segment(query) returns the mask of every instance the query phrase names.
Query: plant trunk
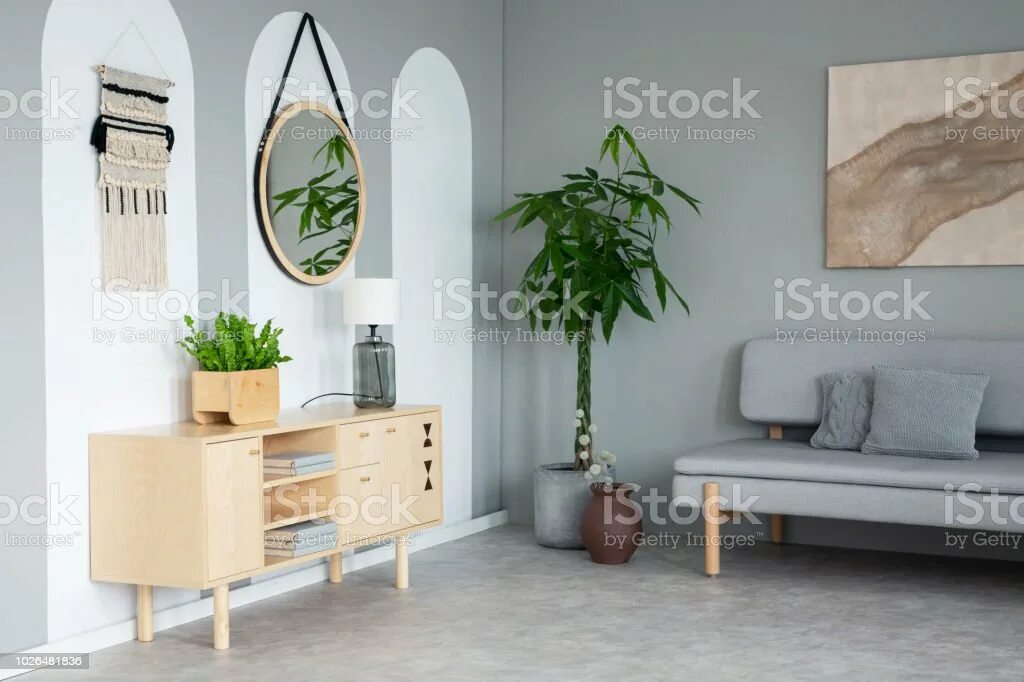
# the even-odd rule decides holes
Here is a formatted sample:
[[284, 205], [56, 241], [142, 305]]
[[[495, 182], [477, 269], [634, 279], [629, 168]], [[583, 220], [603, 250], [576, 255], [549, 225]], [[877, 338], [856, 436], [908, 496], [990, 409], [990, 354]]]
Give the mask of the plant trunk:
[[[582, 470], [587, 469], [592, 461], [593, 444], [592, 440], [586, 445], [580, 444], [580, 437], [586, 435], [592, 439], [589, 429], [591, 422], [591, 359], [592, 337], [592, 323], [586, 323], [582, 328], [576, 340], [577, 352], [577, 397], [576, 402], [577, 416], [581, 421], [581, 425], [576, 428], [573, 446], [575, 469]], [[586, 460], [580, 457], [580, 453], [585, 451], [589, 454]], [[582, 417], [579, 417], [579, 411], [582, 411]]]

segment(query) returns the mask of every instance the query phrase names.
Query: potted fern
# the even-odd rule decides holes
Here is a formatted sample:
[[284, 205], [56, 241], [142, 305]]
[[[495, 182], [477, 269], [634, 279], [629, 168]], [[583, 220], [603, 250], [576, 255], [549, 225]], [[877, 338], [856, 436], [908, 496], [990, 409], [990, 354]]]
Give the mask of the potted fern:
[[255, 326], [244, 317], [221, 312], [210, 330], [197, 328], [194, 320], [189, 316], [184, 317], [190, 333], [178, 343], [199, 363], [200, 370], [192, 372], [192, 400], [193, 420], [201, 424], [227, 420], [236, 425], [275, 420], [279, 413], [280, 399], [278, 364], [292, 360], [280, 352], [278, 339], [283, 330], [272, 326], [268, 320], [257, 334]]
[[614, 167], [608, 176], [589, 166], [581, 172], [565, 174], [563, 186], [545, 192], [516, 194], [517, 202], [494, 219], [501, 220], [517, 217], [513, 233], [537, 224], [544, 232], [543, 246], [524, 271], [520, 288], [531, 328], [561, 328], [573, 339], [577, 354], [576, 414], [570, 462], [541, 466], [535, 476], [535, 531], [540, 545], [582, 548], [579, 531], [581, 517], [589, 498], [589, 485], [594, 482], [611, 482], [614, 456], [604, 450], [595, 456], [595, 429], [591, 413], [591, 351], [596, 328], [608, 343], [620, 314], [625, 309], [651, 322], [655, 320], [647, 301], [647, 282], [652, 282], [659, 306], [664, 311], [671, 295], [689, 314], [689, 307], [658, 264], [656, 245], [660, 232], [668, 233], [674, 224], [662, 202], [664, 197], [676, 198], [699, 214], [699, 200], [655, 174], [631, 134], [618, 124], [602, 140], [598, 162]]

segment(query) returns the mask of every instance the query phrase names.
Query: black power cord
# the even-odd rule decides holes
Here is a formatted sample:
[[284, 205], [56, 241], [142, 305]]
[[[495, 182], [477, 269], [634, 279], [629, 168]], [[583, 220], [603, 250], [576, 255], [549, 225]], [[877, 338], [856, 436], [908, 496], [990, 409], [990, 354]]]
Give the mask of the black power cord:
[[[312, 398], [303, 403], [301, 407], [304, 408], [309, 404], [323, 397], [336, 396], [356, 397], [365, 398], [373, 400], [384, 400], [383, 389], [382, 373], [379, 360], [379, 356], [376, 352], [377, 347], [377, 343], [373, 340], [374, 355], [378, 377], [378, 387], [381, 395], [373, 396], [362, 394], [351, 393], [331, 392], [319, 395]], [[370, 338], [376, 337], [376, 327], [379, 325], [369, 325], [370, 329]]]

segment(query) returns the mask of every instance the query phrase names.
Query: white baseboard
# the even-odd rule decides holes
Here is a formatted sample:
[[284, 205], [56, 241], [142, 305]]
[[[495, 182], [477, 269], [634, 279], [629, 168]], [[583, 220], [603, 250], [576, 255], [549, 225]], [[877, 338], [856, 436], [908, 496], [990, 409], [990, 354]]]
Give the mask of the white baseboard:
[[[242, 606], [285, 593], [289, 591], [327, 580], [328, 571], [326, 562], [320, 562], [305, 568], [230, 591], [231, 607]], [[132, 619], [21, 652], [28, 654], [70, 653], [90, 653], [136, 639], [136, 622]], [[509, 520], [507, 511], [504, 510], [460, 523], [434, 528], [414, 535], [414, 542], [409, 545], [410, 553], [442, 544], [506, 524]], [[212, 596], [154, 613], [154, 631], [160, 631], [212, 616]], [[348, 573], [379, 564], [393, 559], [393, 552], [390, 546], [383, 546], [346, 555], [343, 572]], [[0, 681], [31, 671], [30, 669], [0, 670]]]

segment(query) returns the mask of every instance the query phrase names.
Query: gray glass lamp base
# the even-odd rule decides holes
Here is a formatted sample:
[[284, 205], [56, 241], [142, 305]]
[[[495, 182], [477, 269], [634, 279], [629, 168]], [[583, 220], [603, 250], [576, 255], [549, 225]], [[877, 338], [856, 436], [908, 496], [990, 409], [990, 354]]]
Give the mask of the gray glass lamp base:
[[359, 407], [390, 407], [396, 404], [395, 350], [393, 345], [383, 341], [382, 337], [375, 335], [375, 329], [371, 326], [371, 335], [366, 337], [364, 341], [356, 344], [353, 348], [353, 360], [354, 382], [353, 392], [355, 405]]

